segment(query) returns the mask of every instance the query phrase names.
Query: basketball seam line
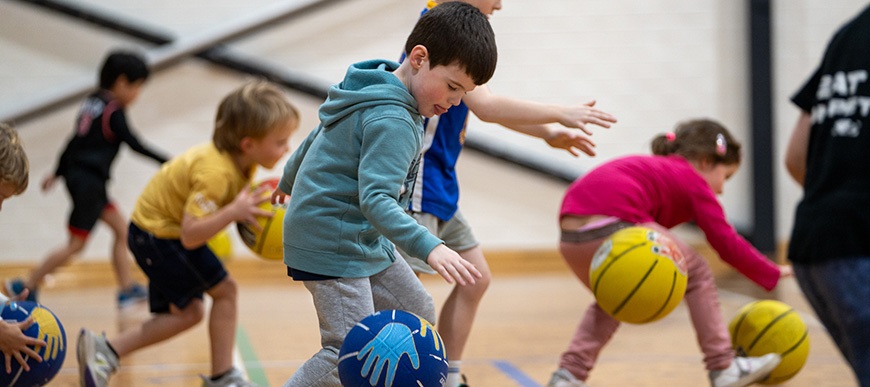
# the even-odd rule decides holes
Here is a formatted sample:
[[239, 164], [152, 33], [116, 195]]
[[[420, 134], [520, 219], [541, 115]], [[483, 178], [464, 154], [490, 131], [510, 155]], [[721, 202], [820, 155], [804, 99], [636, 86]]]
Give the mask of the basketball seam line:
[[739, 336], [742, 325], [750, 310], [748, 309], [742, 313], [739, 317], [735, 327], [734, 331], [731, 336], [732, 347], [737, 347], [737, 339]]
[[795, 311], [792, 308], [783, 313], [776, 317], [769, 323], [765, 327], [754, 339], [749, 346], [748, 351], [751, 351], [752, 349], [758, 342], [766, 333], [768, 331], [777, 323], [787, 315]]
[[805, 329], [802, 336], [796, 343], [796, 344], [781, 353], [781, 356], [784, 357], [792, 352], [802, 344], [808, 337], [808, 329]]
[[263, 248], [270, 228], [275, 216], [275, 212], [273, 208], [272, 214], [273, 216], [266, 219], [262, 232], [260, 233], [261, 237], [258, 241], [257, 246], [257, 251], [259, 254], [263, 254]]
[[656, 260], [653, 264], [647, 271], [638, 283], [620, 304], [614, 310], [612, 314], [614, 316], [619, 313], [620, 310], [630, 301], [633, 296], [639, 289], [643, 284], [657, 265], [659, 260]]
[[610, 267], [620, 258], [624, 256], [635, 249], [643, 246], [647, 244], [645, 240], [644, 242], [635, 245], [628, 248], [618, 255], [614, 256], [601, 270], [601, 272], [598, 276], [598, 278], [593, 287], [593, 294], [597, 295], [597, 289], [600, 282]]
[[645, 323], [650, 322], [656, 319], [661, 312], [666, 308], [672, 298], [674, 293], [677, 275], [677, 272], [674, 272], [673, 274], [671, 287], [667, 297], [661, 307], [649, 318], [643, 321]]

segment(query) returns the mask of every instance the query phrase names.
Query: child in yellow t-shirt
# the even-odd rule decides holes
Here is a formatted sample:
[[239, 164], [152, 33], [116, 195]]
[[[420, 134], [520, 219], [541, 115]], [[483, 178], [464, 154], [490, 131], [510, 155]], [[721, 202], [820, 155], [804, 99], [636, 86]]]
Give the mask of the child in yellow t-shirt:
[[256, 81], [244, 85], [225, 97], [218, 108], [212, 142], [194, 147], [167, 163], [152, 179], [142, 193], [131, 216], [128, 244], [137, 262], [149, 279], [149, 298], [152, 317], [141, 325], [127, 330], [110, 340], [84, 328], [79, 335], [77, 352], [82, 386], [107, 386], [109, 377], [119, 368], [119, 358], [144, 347], [166, 340], [199, 323], [205, 314], [204, 292], [213, 298], [210, 318], [211, 377], [203, 377], [205, 386], [249, 386], [242, 373], [233, 367], [232, 356], [237, 319], [237, 285], [217, 257], [205, 243], [233, 221], [255, 225], [257, 216], [272, 216], [257, 206], [269, 198], [266, 188], [248, 189], [258, 166], [272, 168], [289, 150], [289, 138], [299, 127], [299, 114], [279, 88], [265, 81]]

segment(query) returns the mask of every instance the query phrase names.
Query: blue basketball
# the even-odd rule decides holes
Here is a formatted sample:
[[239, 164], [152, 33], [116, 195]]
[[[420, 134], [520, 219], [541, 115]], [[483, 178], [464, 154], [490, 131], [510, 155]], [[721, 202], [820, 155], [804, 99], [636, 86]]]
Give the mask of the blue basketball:
[[441, 387], [446, 379], [448, 368], [447, 356], [441, 337], [428, 321], [412, 313], [401, 310], [382, 310], [363, 319], [352, 328], [345, 338], [339, 354], [338, 370], [342, 385], [346, 387], [380, 387], [403, 386]]
[[21, 322], [32, 316], [34, 321], [32, 325], [23, 332], [27, 335], [45, 341], [47, 345], [43, 347], [37, 347], [36, 352], [44, 359], [41, 363], [30, 358], [26, 358], [31, 371], [25, 371], [15, 359], [11, 360], [12, 372], [8, 374], [0, 368], [0, 386], [41, 386], [46, 384], [54, 378], [61, 368], [65, 357], [67, 346], [66, 336], [63, 326], [54, 313], [44, 306], [34, 302], [26, 301], [13, 301], [5, 305], [0, 313], [0, 317], [7, 322]]

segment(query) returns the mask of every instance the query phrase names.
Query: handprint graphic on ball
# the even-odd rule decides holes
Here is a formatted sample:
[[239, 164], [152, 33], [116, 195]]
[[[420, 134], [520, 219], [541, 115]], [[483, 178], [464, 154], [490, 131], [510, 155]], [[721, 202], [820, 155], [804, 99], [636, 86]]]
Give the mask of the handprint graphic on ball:
[[447, 369], [447, 359], [442, 340], [431, 324], [418, 316], [402, 310], [387, 310], [377, 312], [361, 320], [347, 335], [339, 353], [339, 375], [344, 386], [441, 386], [446, 377]]
[[369, 376], [370, 385], [377, 385], [379, 379], [383, 369], [386, 368], [386, 373], [385, 385], [391, 386], [395, 378], [397, 368], [402, 357], [406, 354], [414, 369], [419, 369], [419, 357], [414, 343], [413, 334], [408, 326], [398, 323], [390, 323], [378, 332], [377, 336], [368, 343], [363, 348], [357, 355], [357, 360], [366, 359], [361, 369], [361, 376]]
[[33, 322], [23, 333], [28, 336], [45, 341], [46, 345], [33, 348], [43, 360], [40, 362], [33, 358], [25, 358], [29, 366], [29, 371], [23, 369], [17, 361], [11, 361], [12, 373], [0, 372], [0, 386], [40, 386], [48, 384], [58, 373], [62, 367], [65, 357], [67, 346], [65, 331], [61, 322], [54, 313], [44, 306], [35, 302], [27, 301], [12, 301], [4, 305], [0, 311], [0, 318], [8, 322], [20, 322], [32, 318]]

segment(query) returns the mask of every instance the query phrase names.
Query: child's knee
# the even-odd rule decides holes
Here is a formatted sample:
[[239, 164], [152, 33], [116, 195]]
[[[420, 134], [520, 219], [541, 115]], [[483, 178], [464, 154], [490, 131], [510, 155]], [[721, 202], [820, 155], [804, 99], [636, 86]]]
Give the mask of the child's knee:
[[86, 245], [87, 237], [72, 236], [68, 244], [66, 249], [69, 254], [73, 255], [81, 253], [84, 249], [85, 245]]
[[203, 301], [199, 299], [195, 299], [183, 309], [178, 310], [175, 314], [183, 320], [185, 326], [190, 327], [196, 325], [204, 319], [205, 313], [205, 307]]
[[234, 300], [237, 298], [238, 290], [238, 285], [236, 281], [231, 276], [227, 275], [223, 280], [209, 290], [208, 293], [210, 296], [217, 300], [226, 299], [230, 299]]
[[492, 280], [492, 276], [490, 270], [481, 271], [482, 276], [476, 280], [474, 285], [472, 285], [472, 288], [476, 288], [482, 293], [486, 291], [490, 285]]
[[475, 279], [475, 284], [459, 285], [455, 285], [457, 289], [458, 293], [468, 298], [481, 299], [487, 290], [491, 282], [492, 278], [489, 271], [481, 271], [482, 277]]

